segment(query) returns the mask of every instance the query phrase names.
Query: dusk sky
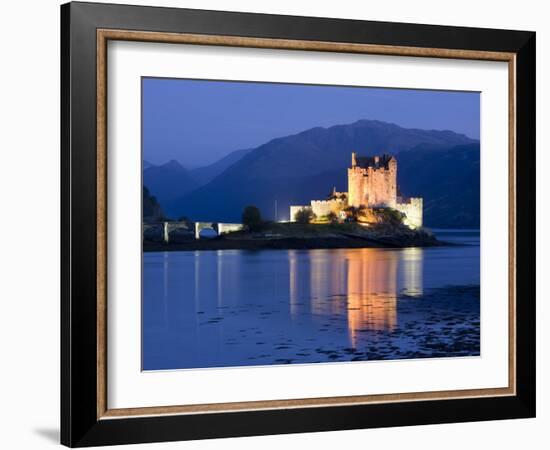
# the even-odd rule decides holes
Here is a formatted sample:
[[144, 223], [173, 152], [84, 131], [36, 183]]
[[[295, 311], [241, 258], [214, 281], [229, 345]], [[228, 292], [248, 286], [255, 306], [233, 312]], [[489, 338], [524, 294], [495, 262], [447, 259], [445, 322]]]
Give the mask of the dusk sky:
[[478, 140], [480, 131], [480, 93], [352, 87], [296, 85], [288, 84], [143, 78], [143, 158], [154, 164], [161, 164], [175, 158], [187, 168], [200, 167], [214, 162], [235, 150], [256, 147], [272, 139], [300, 132], [318, 126], [326, 127], [354, 122], [361, 119], [371, 119], [389, 122], [408, 128], [451, 130]]

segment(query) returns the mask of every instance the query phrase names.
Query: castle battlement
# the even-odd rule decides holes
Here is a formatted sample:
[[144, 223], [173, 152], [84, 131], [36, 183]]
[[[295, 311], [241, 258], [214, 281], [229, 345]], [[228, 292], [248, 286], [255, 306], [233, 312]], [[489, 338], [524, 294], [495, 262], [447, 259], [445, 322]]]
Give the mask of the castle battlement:
[[332, 199], [328, 200], [313, 200], [311, 201], [311, 205], [321, 206], [340, 205], [344, 203], [345, 203], [345, 201], [340, 199]]
[[423, 198], [415, 197], [408, 198], [404, 199], [400, 197], [398, 199], [398, 204], [402, 204], [418, 206], [422, 206], [423, 202]]

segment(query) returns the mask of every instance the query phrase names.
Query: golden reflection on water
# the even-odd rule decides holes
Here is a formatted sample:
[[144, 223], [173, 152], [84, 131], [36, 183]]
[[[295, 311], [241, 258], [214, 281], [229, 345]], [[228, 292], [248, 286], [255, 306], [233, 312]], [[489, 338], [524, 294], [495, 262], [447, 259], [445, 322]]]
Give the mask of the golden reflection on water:
[[[313, 253], [310, 258], [311, 264], [310, 276], [311, 298], [311, 313], [315, 316], [336, 315], [340, 315], [346, 311], [345, 293], [347, 292], [346, 280], [347, 280], [345, 264], [341, 264], [343, 260], [341, 251], [337, 250], [335, 253], [329, 252], [321, 252]], [[326, 301], [329, 295], [330, 301]]]
[[[342, 249], [338, 250], [308, 252], [301, 264], [298, 251], [289, 251], [289, 274], [290, 310], [292, 318], [296, 319], [300, 313], [310, 313], [313, 320], [322, 321], [331, 316], [346, 317], [351, 347], [356, 345], [361, 330], [394, 330], [398, 321], [397, 312], [398, 278], [401, 274], [402, 292], [412, 296], [422, 296], [422, 249], [387, 250], [373, 249]], [[309, 287], [306, 281], [309, 270]]]
[[348, 309], [348, 328], [352, 346], [356, 346], [358, 334], [362, 329], [375, 330], [393, 330], [397, 323], [397, 271], [398, 259], [395, 252], [382, 252], [372, 249], [362, 249], [358, 252], [351, 252], [346, 256], [348, 268]]

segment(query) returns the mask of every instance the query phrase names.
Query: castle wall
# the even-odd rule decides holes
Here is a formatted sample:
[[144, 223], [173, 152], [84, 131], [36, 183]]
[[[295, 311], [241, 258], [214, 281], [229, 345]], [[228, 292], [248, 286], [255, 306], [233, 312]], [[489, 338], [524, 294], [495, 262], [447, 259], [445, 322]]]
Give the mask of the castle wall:
[[400, 203], [395, 203], [395, 209], [405, 214], [406, 216], [403, 223], [413, 229], [417, 228], [422, 227], [423, 221], [423, 198], [411, 198], [408, 202]]
[[346, 205], [344, 201], [340, 199], [334, 199], [330, 200], [311, 200], [311, 208], [316, 217], [326, 216], [331, 212], [338, 215], [340, 211], [344, 209]]

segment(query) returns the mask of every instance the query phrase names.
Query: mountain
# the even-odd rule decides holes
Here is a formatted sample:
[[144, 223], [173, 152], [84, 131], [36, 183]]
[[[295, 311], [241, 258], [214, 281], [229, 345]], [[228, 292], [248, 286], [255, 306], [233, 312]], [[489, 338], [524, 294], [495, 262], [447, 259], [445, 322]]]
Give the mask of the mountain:
[[195, 181], [200, 185], [206, 184], [216, 177], [247, 154], [254, 149], [243, 149], [234, 151], [216, 162], [210, 165], [191, 170], [190, 174]]
[[198, 187], [197, 183], [191, 176], [188, 170], [183, 167], [179, 162], [172, 160], [160, 166], [151, 166], [143, 171], [143, 184], [149, 188], [151, 195], [155, 196], [159, 203], [164, 206], [172, 202], [176, 199]]
[[142, 165], [142, 170], [145, 170], [149, 168], [154, 166], [155, 165], [146, 160], [143, 160]]
[[476, 144], [462, 145], [444, 149], [431, 146], [423, 145], [397, 155], [398, 163], [398, 182], [404, 195], [424, 197], [424, 222], [427, 227], [450, 228], [479, 228], [480, 224], [480, 145]]
[[475, 141], [465, 136], [449, 131], [406, 129], [393, 124], [370, 120], [361, 120], [352, 124], [335, 126], [328, 128], [317, 127], [297, 134], [272, 140], [251, 151], [239, 161], [231, 166], [223, 173], [223, 177], [231, 177], [236, 180], [253, 179], [257, 178], [268, 179], [309, 176], [349, 165], [351, 151], [357, 151], [362, 155], [368, 156], [386, 152], [395, 154], [422, 144], [432, 145], [441, 147], [471, 143]]
[[[479, 161], [479, 144], [466, 136], [449, 131], [406, 129], [393, 124], [377, 121], [362, 120], [348, 125], [340, 125], [328, 128], [314, 128], [295, 135], [275, 139], [252, 150], [207, 184], [167, 204], [165, 208], [171, 216], [186, 215], [196, 220], [211, 221], [239, 222], [243, 208], [249, 204], [258, 206], [265, 218], [273, 219], [277, 208], [277, 219], [288, 219], [290, 204], [309, 204], [310, 199], [325, 199], [333, 186], [340, 190], [347, 190], [347, 168], [350, 164], [351, 152], [355, 150], [361, 155], [388, 153], [398, 154], [398, 172], [403, 193], [412, 196], [427, 196], [426, 225], [434, 227], [450, 222], [445, 217], [445, 208], [454, 210], [464, 209], [463, 215], [456, 216], [461, 221], [451, 224], [456, 227], [467, 227], [475, 222], [475, 213], [466, 211], [469, 207], [459, 195], [467, 186], [457, 185], [464, 180], [451, 174], [459, 169], [452, 164], [476, 164], [470, 161], [450, 157], [438, 159], [438, 154], [444, 155], [453, 148], [472, 145], [476, 146]], [[438, 195], [438, 186], [430, 186], [429, 180], [433, 179], [432, 166], [436, 161], [442, 177], [437, 178], [442, 184], [441, 191]], [[421, 170], [425, 181], [409, 184], [417, 176], [413, 170]], [[454, 206], [442, 204], [445, 201], [454, 202]], [[473, 173], [476, 167], [463, 169]], [[479, 186], [479, 166], [477, 180]], [[410, 171], [407, 166], [415, 168]]]

